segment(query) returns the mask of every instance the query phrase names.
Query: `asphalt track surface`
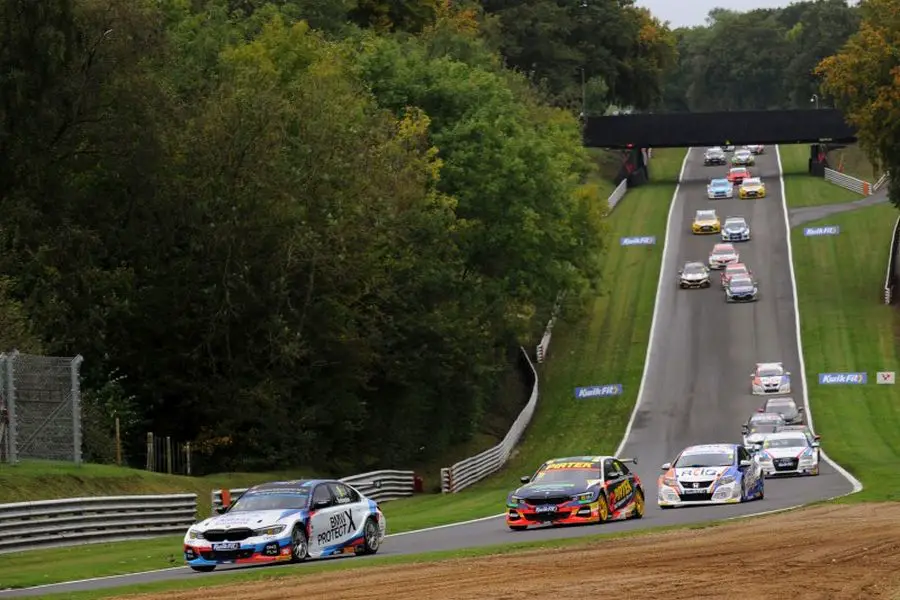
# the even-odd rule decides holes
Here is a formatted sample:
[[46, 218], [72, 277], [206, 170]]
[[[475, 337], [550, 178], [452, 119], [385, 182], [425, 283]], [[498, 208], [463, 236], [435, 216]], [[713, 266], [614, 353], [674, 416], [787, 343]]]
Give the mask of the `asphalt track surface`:
[[[663, 511], [656, 506], [656, 483], [661, 464], [671, 460], [683, 447], [698, 443], [741, 442], [740, 426], [763, 400], [750, 394], [750, 374], [756, 362], [782, 361], [794, 376], [792, 395], [800, 405], [804, 401], [783, 200], [775, 148], [770, 146], [752, 171], [767, 183], [768, 198], [756, 200], [707, 200], [705, 187], [710, 178], [724, 176], [725, 167], [703, 167], [701, 148], [689, 151], [678, 193], [671, 211], [656, 317], [639, 400], [620, 456], [639, 458], [635, 470], [644, 482], [648, 510], [643, 520], [608, 523], [602, 526], [560, 527], [511, 532], [500, 517], [390, 536], [378, 556], [408, 555], [535, 540], [549, 540], [660, 526], [696, 523], [783, 509], [852, 492], [852, 483], [823, 461], [820, 476], [766, 481], [766, 499], [737, 505], [693, 507]], [[719, 237], [691, 235], [690, 226], [696, 209], [717, 208], [720, 218], [737, 214], [748, 218], [754, 240], [738, 245], [742, 259], [754, 272], [760, 284], [760, 299], [756, 303], [728, 305], [715, 277], [711, 289], [679, 290], [676, 273], [686, 260], [705, 260]], [[216, 581], [218, 575], [247, 568], [221, 568], [210, 574], [195, 573], [184, 566], [171, 569], [0, 592], [0, 597], [30, 597], [183, 579]], [[304, 567], [287, 565], [253, 568], [266, 570]], [[369, 560], [355, 557], [332, 560]]]

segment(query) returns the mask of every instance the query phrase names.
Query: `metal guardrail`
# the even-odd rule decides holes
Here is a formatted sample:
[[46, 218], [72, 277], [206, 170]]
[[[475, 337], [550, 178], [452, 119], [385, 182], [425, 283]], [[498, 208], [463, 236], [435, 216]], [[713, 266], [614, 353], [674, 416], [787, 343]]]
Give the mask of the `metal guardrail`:
[[900, 217], [898, 217], [892, 234], [884, 287], [884, 304], [889, 305], [893, 302], [894, 296], [894, 291], [896, 287], [898, 278], [897, 267], [898, 252], [900, 252]]
[[443, 493], [456, 493], [494, 473], [503, 467], [531, 420], [537, 405], [539, 394], [538, 376], [535, 367], [526, 351], [522, 348], [524, 354], [533, 373], [534, 383], [530, 398], [503, 440], [497, 445], [474, 456], [458, 462], [450, 467], [441, 469], [441, 488]]
[[829, 168], [825, 168], [825, 180], [855, 192], [864, 196], [870, 196], [873, 192], [873, 187], [869, 182], [855, 178], [835, 170]]
[[890, 178], [889, 172], [884, 172], [881, 176], [872, 187], [873, 193], [876, 192], [888, 182]]
[[627, 178], [626, 178], [617, 186], [608, 199], [608, 204], [611, 212], [619, 202], [625, 195], [628, 189]]
[[[348, 477], [338, 480], [351, 486], [367, 497], [378, 502], [383, 502], [412, 496], [415, 490], [415, 473], [411, 471], [389, 470], [381, 470]], [[210, 498], [213, 514], [217, 508], [222, 507], [222, 489], [212, 491]], [[232, 501], [237, 500], [248, 488], [234, 488], [228, 490]]]
[[79, 498], [0, 504], [0, 554], [36, 549], [79, 545], [89, 543], [133, 540], [182, 533], [196, 521], [197, 494], [173, 494], [169, 495], [145, 495]]

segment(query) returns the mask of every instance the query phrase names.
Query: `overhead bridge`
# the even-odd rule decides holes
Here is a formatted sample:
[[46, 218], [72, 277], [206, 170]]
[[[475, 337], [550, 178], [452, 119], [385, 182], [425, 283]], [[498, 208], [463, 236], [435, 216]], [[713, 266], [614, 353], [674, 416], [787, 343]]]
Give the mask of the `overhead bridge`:
[[694, 147], [725, 145], [810, 143], [847, 144], [857, 141], [856, 129], [847, 124], [842, 113], [834, 109], [807, 109], [803, 110], [787, 110], [687, 113], [635, 114], [587, 118], [584, 129], [584, 146], [602, 148], [643, 148]]

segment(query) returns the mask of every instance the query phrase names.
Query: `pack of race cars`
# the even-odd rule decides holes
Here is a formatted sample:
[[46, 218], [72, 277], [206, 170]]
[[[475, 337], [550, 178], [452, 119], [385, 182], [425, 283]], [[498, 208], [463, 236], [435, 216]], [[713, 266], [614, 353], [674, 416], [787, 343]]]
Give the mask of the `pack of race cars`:
[[[711, 287], [710, 270], [721, 270], [721, 285], [727, 303], [754, 302], [759, 299], [759, 286], [750, 269], [742, 261], [735, 243], [751, 241], [752, 237], [750, 224], [744, 216], [726, 216], [723, 223], [716, 209], [697, 210], [690, 228], [693, 235], [719, 234], [722, 242], [714, 244], [705, 262], [694, 260], [686, 262], [679, 272], [678, 285], [683, 289]], [[762, 198], [766, 197], [766, 187], [761, 178], [754, 176], [748, 167], [755, 165], [756, 156], [764, 153], [764, 145], [749, 145], [733, 151], [733, 155], [728, 159], [726, 149], [715, 147], [707, 149], [704, 155], [704, 165], [711, 166], [731, 164], [726, 176], [711, 179], [707, 187], [707, 196], [709, 200], [732, 199], [736, 187], [740, 199]]]

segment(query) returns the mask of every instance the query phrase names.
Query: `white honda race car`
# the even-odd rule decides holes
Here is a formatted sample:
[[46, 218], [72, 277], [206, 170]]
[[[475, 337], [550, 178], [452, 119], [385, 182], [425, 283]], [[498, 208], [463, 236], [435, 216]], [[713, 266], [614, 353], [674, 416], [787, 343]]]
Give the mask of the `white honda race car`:
[[757, 363], [754, 372], [750, 374], [752, 395], [781, 394], [787, 394], [791, 393], [791, 381], [790, 372], [785, 370], [782, 362], [768, 362], [764, 363]]
[[219, 514], [191, 526], [184, 538], [184, 560], [193, 570], [207, 572], [223, 564], [256, 564], [286, 561], [299, 562], [307, 559], [346, 554], [371, 555], [377, 552], [386, 534], [386, 521], [377, 504], [346, 483], [333, 480], [297, 480], [261, 484], [247, 490], [232, 504], [218, 509]]
[[761, 464], [755, 454], [742, 445], [734, 444], [708, 444], [688, 447], [681, 452], [672, 463], [666, 463], [661, 466], [662, 473], [658, 480], [658, 505], [662, 508], [667, 508], [700, 505], [740, 503], [764, 498], [764, 476]]

